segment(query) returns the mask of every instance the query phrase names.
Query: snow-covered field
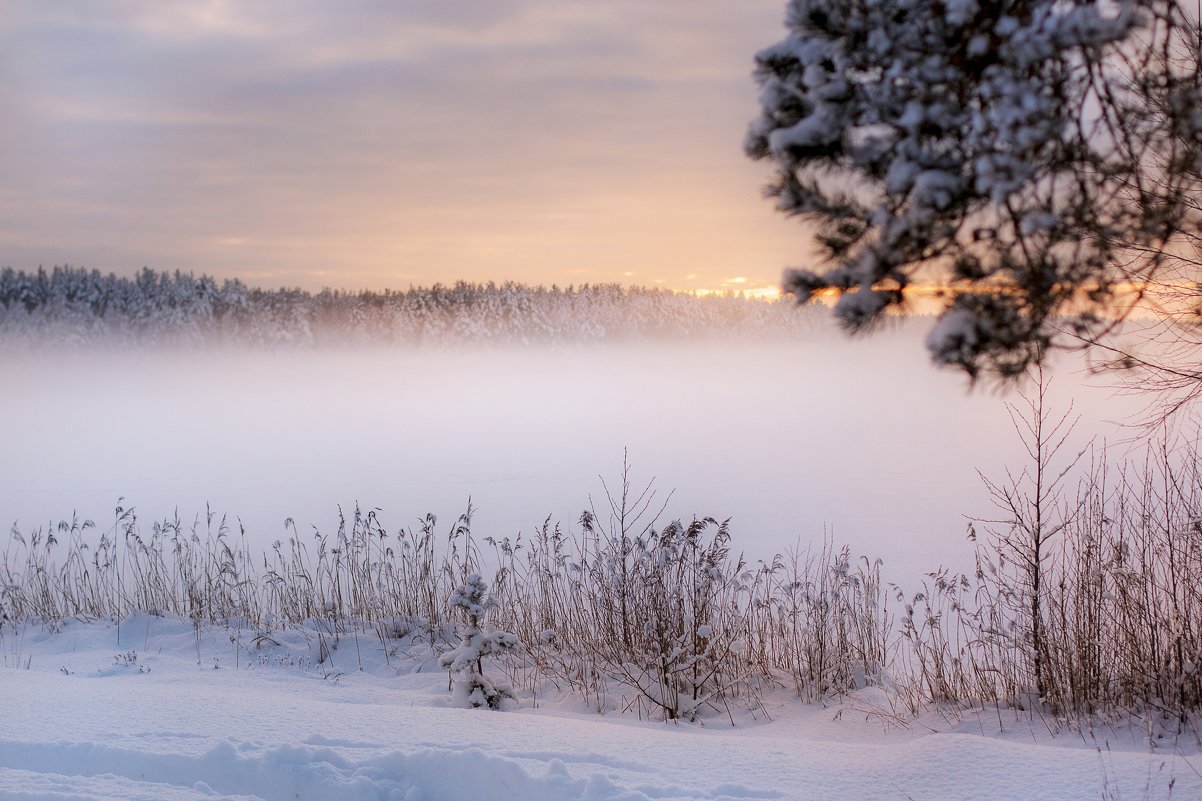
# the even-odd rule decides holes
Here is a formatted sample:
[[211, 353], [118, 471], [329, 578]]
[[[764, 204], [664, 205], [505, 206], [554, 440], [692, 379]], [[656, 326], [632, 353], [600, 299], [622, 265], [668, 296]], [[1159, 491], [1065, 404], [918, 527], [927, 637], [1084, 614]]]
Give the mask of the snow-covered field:
[[592, 714], [568, 697], [524, 698], [520, 709], [504, 713], [451, 707], [446, 678], [425, 645], [398, 646], [386, 656], [375, 636], [344, 637], [330, 658], [318, 665], [315, 632], [296, 629], [257, 642], [254, 630], [205, 629], [198, 636], [188, 622], [137, 614], [116, 627], [111, 623], [70, 623], [54, 634], [32, 627], [5, 630], [0, 678], [0, 798], [10, 801], [265, 799], [389, 799], [396, 801], [619, 799], [874, 799], [932, 801], [939, 799], [1202, 799], [1202, 761], [1196, 741], [1155, 743], [1129, 726], [1053, 735], [1043, 720], [1009, 712], [955, 717], [932, 713], [904, 724], [889, 719], [885, 695], [875, 690], [827, 705], [802, 705], [783, 691], [767, 696], [760, 711], [691, 725], [639, 720], [635, 714]]
[[[614, 478], [627, 448], [639, 482], [656, 476], [663, 492], [677, 488], [665, 517], [733, 516], [734, 544], [754, 558], [832, 537], [886, 561], [886, 578], [910, 585], [925, 571], [971, 558], [962, 515], [991, 511], [975, 469], [1002, 470], [1019, 451], [1000, 399], [985, 391], [966, 396], [957, 377], [930, 371], [912, 330], [895, 341], [785, 345], [416, 352], [66, 353], [5, 365], [13, 390], [0, 396], [8, 459], [0, 460], [0, 514], [26, 531], [77, 513], [107, 530], [119, 496], [147, 525], [178, 507], [185, 523], [208, 502], [240, 519], [257, 548], [281, 536], [284, 517], [333, 533], [338, 505], [380, 506], [389, 529], [432, 511], [452, 520], [472, 497], [477, 535], [503, 537], [534, 529], [549, 514], [570, 526], [600, 488], [598, 474]], [[202, 630], [177, 620], [139, 615], [121, 624], [69, 622], [53, 634], [31, 624], [0, 628], [0, 799], [555, 799], [1202, 799], [1202, 760], [1197, 742], [1157, 741], [1131, 725], [1074, 734], [1019, 712], [893, 716], [888, 695], [876, 688], [822, 705], [803, 704], [786, 689], [767, 692], [762, 708], [675, 726], [615, 710], [600, 716], [569, 695], [523, 696], [519, 710], [500, 713], [455, 708], [434, 652], [418, 642], [384, 650], [375, 634], [346, 637], [324, 662], [316, 631]], [[1108, 435], [1102, 420], [1123, 419], [1129, 411], [1062, 371], [1059, 398], [1075, 397], [1085, 434]]]

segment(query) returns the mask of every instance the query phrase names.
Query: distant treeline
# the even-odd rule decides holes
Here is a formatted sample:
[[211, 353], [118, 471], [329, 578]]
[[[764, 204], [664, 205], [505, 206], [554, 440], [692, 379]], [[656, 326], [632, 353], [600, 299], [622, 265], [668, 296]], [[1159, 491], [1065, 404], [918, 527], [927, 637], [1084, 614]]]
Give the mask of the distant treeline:
[[238, 279], [217, 280], [209, 276], [144, 270], [130, 278], [67, 266], [33, 272], [0, 269], [0, 339], [6, 342], [140, 342], [182, 344], [218, 342], [303, 345], [351, 341], [402, 344], [476, 342], [515, 343], [558, 343], [738, 336], [796, 338], [814, 330], [822, 316], [786, 300], [771, 302], [733, 294], [700, 296], [660, 289], [627, 288], [614, 284], [548, 287], [511, 283], [459, 283], [398, 291], [348, 291], [252, 288]]

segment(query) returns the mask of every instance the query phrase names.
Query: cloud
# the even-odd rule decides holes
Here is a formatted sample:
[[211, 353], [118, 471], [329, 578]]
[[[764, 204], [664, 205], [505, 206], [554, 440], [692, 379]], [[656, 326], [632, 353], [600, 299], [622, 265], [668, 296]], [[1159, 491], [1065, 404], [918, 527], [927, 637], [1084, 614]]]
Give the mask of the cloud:
[[182, 2], [146, 1], [38, 3], [16, 2], [0, 23], [1, 107], [12, 124], [0, 136], [0, 261], [18, 266], [66, 261], [122, 271], [149, 266], [231, 274], [253, 268], [306, 283], [306, 274], [340, 270], [348, 285], [388, 283], [389, 275], [419, 276], [418, 281], [511, 278], [551, 282], [559, 269], [585, 270], [596, 280], [642, 270], [682, 280], [685, 273], [777, 272], [789, 237], [757, 194], [763, 171], [742, 158], [738, 144], [755, 102], [749, 74], [753, 51], [778, 35], [781, 0], [730, 0], [703, 5], [619, 0], [610, 3], [516, 2]]

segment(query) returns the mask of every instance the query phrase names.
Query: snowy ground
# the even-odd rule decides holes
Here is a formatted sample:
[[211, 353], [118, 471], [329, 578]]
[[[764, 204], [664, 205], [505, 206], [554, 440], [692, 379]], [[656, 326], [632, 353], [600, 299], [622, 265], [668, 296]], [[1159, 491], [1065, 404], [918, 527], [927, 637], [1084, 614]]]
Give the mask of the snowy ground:
[[521, 710], [502, 713], [451, 708], [445, 673], [433, 668], [428, 649], [410, 657], [402, 647], [387, 659], [375, 637], [343, 638], [332, 658], [318, 665], [315, 637], [292, 631], [254, 648], [252, 631], [207, 630], [199, 640], [187, 622], [137, 615], [117, 630], [111, 623], [69, 624], [53, 635], [32, 627], [0, 637], [4, 667], [0, 673], [0, 799], [323, 799], [419, 801], [470, 799], [915, 799], [1202, 799], [1202, 763], [1196, 743], [1152, 747], [1130, 728], [1051, 736], [1043, 722], [1008, 715], [950, 721], [934, 714], [901, 728], [861, 711], [875, 700], [871, 694], [837, 705], [804, 705], [782, 694], [764, 705], [771, 717], [740, 715], [734, 728], [726, 718], [676, 726], [626, 715], [588, 713], [572, 700], [524, 700]]

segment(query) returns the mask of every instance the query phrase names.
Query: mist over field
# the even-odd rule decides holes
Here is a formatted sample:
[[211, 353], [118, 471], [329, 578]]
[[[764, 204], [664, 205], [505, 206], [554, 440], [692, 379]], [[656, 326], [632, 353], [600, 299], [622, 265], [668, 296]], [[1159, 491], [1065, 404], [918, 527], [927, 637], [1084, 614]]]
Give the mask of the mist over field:
[[[874, 337], [850, 340], [820, 326], [800, 341], [718, 340], [526, 347], [474, 345], [414, 348], [100, 348], [46, 349], [6, 355], [7, 391], [0, 396], [7, 457], [0, 464], [0, 517], [24, 530], [80, 515], [107, 529], [121, 497], [145, 526], [178, 512], [186, 526], [210, 509], [261, 547], [287, 535], [283, 523], [290, 516], [301, 532], [336, 530], [339, 510], [379, 507], [386, 528], [408, 526], [430, 511], [449, 522], [473, 502], [475, 534], [500, 538], [534, 531], [548, 516], [572, 528], [590, 501], [604, 512], [604, 481], [617, 490], [625, 450], [636, 489], [653, 479], [667, 507], [660, 523], [699, 516], [731, 518], [735, 548], [756, 559], [830, 538], [886, 562], [887, 576], [908, 579], [940, 565], [966, 565], [965, 515], [990, 516], [993, 511], [976, 470], [995, 476], [1021, 464], [1021, 450], [1003, 403], [1016, 397], [983, 387], [969, 393], [961, 376], [934, 370], [920, 344], [929, 321], [914, 318]], [[1114, 440], [1128, 435], [1109, 421], [1127, 422], [1139, 404], [1089, 384], [1067, 357], [1056, 367], [1052, 398], [1065, 409], [1070, 398], [1083, 418], [1074, 444], [1094, 434]]]

